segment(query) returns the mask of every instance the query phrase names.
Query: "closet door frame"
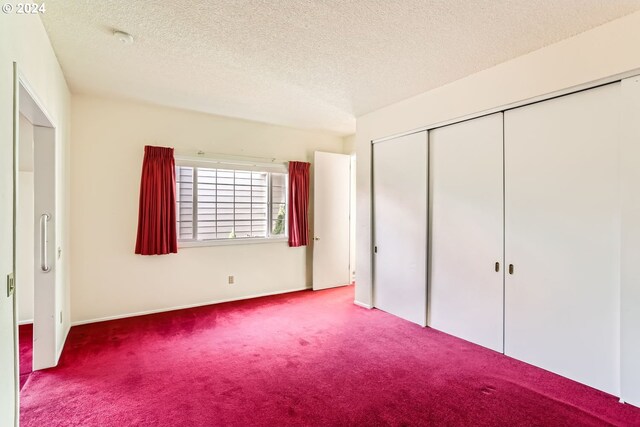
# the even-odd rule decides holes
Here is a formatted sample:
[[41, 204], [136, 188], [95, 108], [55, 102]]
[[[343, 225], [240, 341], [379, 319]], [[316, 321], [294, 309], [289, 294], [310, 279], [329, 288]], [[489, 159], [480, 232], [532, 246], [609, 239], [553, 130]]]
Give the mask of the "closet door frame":
[[[591, 89], [611, 83], [640, 78], [640, 68], [638, 68], [573, 86], [556, 90], [521, 100], [450, 119], [432, 123], [424, 126], [405, 131], [389, 134], [387, 136], [370, 140], [371, 148], [371, 177], [369, 190], [371, 195], [370, 201], [371, 225], [371, 237], [369, 274], [372, 279], [370, 285], [371, 305], [375, 298], [374, 256], [374, 226], [373, 155], [373, 145], [407, 135], [430, 130], [452, 124], [501, 112], [506, 112], [512, 109]], [[621, 358], [628, 365], [634, 365], [625, 370], [625, 363], [621, 365], [621, 377], [625, 376], [625, 371], [631, 369], [635, 378], [640, 378], [640, 363], [630, 363], [630, 359], [637, 360], [631, 356], [640, 354], [640, 345], [627, 349], [629, 355], [625, 356], [625, 344], [621, 343], [622, 350]], [[621, 400], [629, 400], [632, 404], [640, 405], [640, 387], [633, 389], [628, 382], [622, 382]], [[640, 245], [626, 245], [630, 247], [623, 246], [620, 254], [622, 258], [629, 257], [636, 253], [640, 253]], [[627, 320], [634, 317], [630, 314], [625, 315], [625, 307], [631, 307], [632, 303], [628, 301], [622, 305], [622, 327], [629, 331], [631, 326]], [[622, 278], [623, 294], [625, 289], [630, 289], [630, 285], [625, 283], [625, 272], [634, 270], [623, 263]], [[627, 196], [629, 206], [636, 202], [636, 196]], [[627, 225], [623, 222], [622, 235], [626, 232], [625, 226], [629, 228], [636, 228], [635, 224]], [[623, 172], [622, 179], [633, 174], [625, 168]], [[640, 291], [634, 291], [632, 295], [640, 301]], [[627, 149], [630, 154], [640, 156], [635, 150]], [[628, 125], [624, 131], [628, 134], [633, 132]], [[627, 89], [623, 93], [624, 97], [630, 96]], [[633, 102], [627, 100], [627, 105]], [[627, 290], [627, 295], [632, 293]], [[628, 186], [627, 182], [622, 184]], [[623, 208], [627, 207], [623, 203]], [[631, 210], [630, 206], [627, 211]], [[640, 202], [636, 203], [640, 206]]]
[[637, 280], [640, 275], [640, 266], [637, 261], [640, 257], [640, 194], [636, 186], [640, 179], [640, 146], [638, 142], [640, 138], [640, 75], [622, 81], [622, 94], [623, 98], [620, 154], [622, 183], [621, 190], [621, 316], [620, 324], [621, 354], [621, 401], [640, 407], [640, 340], [637, 339], [640, 322], [640, 312], [637, 308], [640, 304], [640, 287]]

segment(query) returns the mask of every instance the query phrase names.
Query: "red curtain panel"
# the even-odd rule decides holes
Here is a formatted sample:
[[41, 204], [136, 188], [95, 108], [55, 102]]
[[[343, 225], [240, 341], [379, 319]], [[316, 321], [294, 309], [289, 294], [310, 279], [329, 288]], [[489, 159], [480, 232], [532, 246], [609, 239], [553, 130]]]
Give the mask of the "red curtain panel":
[[176, 186], [174, 149], [165, 147], [145, 146], [145, 150], [140, 189], [138, 227], [135, 253], [142, 255], [160, 255], [172, 253], [177, 253], [176, 195]]
[[289, 246], [292, 247], [304, 246], [308, 245], [308, 217], [309, 195], [309, 179], [310, 163], [300, 162], [289, 162], [289, 189], [290, 193], [289, 202]]

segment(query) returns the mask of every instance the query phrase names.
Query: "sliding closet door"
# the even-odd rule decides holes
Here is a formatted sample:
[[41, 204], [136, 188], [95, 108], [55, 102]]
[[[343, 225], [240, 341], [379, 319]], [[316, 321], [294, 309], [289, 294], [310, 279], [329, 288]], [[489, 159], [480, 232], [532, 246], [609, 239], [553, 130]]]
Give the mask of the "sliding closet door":
[[426, 131], [374, 144], [373, 149], [374, 238], [374, 306], [397, 316], [424, 326], [426, 325], [427, 202], [427, 135]]
[[429, 131], [430, 183], [431, 208], [430, 213], [430, 253], [429, 308], [428, 312], [429, 326], [499, 352], [503, 351], [503, 149], [503, 123], [502, 112], [491, 115]]
[[505, 275], [505, 354], [613, 394], [619, 395], [619, 247], [618, 132], [620, 116], [620, 86], [616, 83], [512, 110], [505, 112], [505, 263], [513, 265], [513, 272]]

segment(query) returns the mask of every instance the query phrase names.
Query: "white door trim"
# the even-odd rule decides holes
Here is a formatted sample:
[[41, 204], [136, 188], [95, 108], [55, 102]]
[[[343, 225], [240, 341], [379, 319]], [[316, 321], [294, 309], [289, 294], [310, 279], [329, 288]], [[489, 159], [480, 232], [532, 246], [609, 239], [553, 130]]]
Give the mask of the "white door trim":
[[[50, 151], [53, 153], [53, 170], [54, 178], [52, 184], [55, 190], [57, 186], [56, 178], [58, 165], [57, 155], [59, 142], [56, 137], [56, 126], [54, 121], [26, 76], [21, 70], [19, 64], [14, 62], [15, 86], [14, 90], [15, 104], [15, 122], [14, 126], [18, 126], [19, 114], [23, 114], [34, 126], [34, 140], [36, 134], [41, 135], [48, 140], [44, 143], [54, 144]], [[47, 274], [51, 274], [54, 285], [45, 295], [39, 295], [46, 300], [41, 302], [41, 307], [45, 307], [47, 312], [44, 316], [40, 312], [40, 317], [49, 322], [46, 340], [34, 341], [33, 352], [33, 363], [36, 370], [56, 366], [60, 356], [63, 343], [58, 343], [58, 328], [62, 327], [58, 321], [56, 298], [56, 291], [60, 285], [58, 276], [54, 268]], [[49, 263], [54, 266], [57, 260], [55, 255], [59, 240], [55, 227], [56, 222], [51, 222], [50, 232], [53, 237], [50, 245], [53, 249], [49, 256]], [[38, 322], [38, 314], [37, 303], [39, 299], [37, 281], [34, 287], [34, 297], [36, 301], [34, 305], [34, 337], [37, 336], [35, 328], [42, 327], [44, 322]], [[17, 127], [14, 131], [14, 167], [16, 175], [19, 162], [19, 138]], [[56, 218], [59, 211], [58, 202], [59, 195], [55, 194], [55, 212], [50, 212]], [[14, 207], [16, 218], [19, 213], [17, 194], [14, 200]], [[16, 249], [17, 235], [14, 234], [14, 254]], [[16, 190], [19, 182], [16, 176], [15, 181]], [[19, 359], [16, 359], [16, 368], [19, 373], [18, 368]], [[17, 329], [17, 312], [14, 321]], [[19, 283], [16, 287], [19, 293]], [[34, 157], [36, 148], [34, 143]]]

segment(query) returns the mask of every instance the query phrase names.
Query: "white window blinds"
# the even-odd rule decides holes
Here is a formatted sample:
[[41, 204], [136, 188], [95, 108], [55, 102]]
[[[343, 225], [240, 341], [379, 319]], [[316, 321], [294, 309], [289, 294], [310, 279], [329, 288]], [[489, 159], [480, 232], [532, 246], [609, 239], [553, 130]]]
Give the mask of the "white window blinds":
[[215, 164], [216, 168], [177, 164], [176, 173], [177, 189], [178, 237], [181, 242], [190, 242], [241, 239], [266, 239], [286, 236], [287, 208], [287, 174], [284, 172], [232, 169]]

